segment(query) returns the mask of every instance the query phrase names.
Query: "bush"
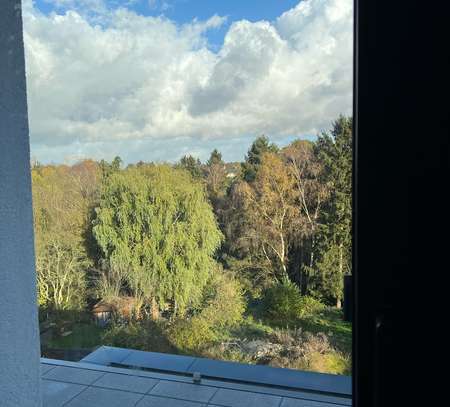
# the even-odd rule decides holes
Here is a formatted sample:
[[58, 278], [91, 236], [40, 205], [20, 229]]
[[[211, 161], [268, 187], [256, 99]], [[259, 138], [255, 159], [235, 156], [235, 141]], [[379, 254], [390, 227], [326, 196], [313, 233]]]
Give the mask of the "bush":
[[170, 342], [179, 350], [183, 352], [200, 352], [206, 345], [210, 344], [216, 340], [217, 336], [213, 328], [209, 322], [200, 315], [197, 315], [188, 320], [177, 320], [171, 327], [168, 334]]
[[114, 323], [104, 334], [102, 338], [102, 343], [105, 345], [133, 349], [166, 353], [174, 353], [175, 350], [167, 339], [162, 326], [152, 321], [144, 321], [146, 322]]
[[263, 301], [264, 310], [271, 319], [282, 320], [279, 322], [289, 321], [297, 319], [301, 312], [302, 298], [299, 290], [296, 285], [286, 278], [280, 283], [278, 283], [266, 290]]
[[284, 350], [280, 354], [270, 360], [269, 365], [276, 367], [288, 368], [326, 373], [351, 375], [351, 359], [349, 355], [338, 351], [332, 346], [327, 335], [321, 332], [314, 334], [297, 329], [298, 330], [277, 330], [273, 332], [271, 339], [274, 343], [283, 345]]
[[203, 304], [200, 310], [189, 319], [180, 319], [175, 321], [170, 328], [168, 335], [170, 340], [174, 346], [183, 351], [188, 352], [200, 352], [207, 346], [216, 341], [221, 331], [225, 329], [235, 326], [242, 321], [245, 308], [245, 302], [243, 296], [242, 288], [236, 280], [222, 272], [215, 272], [204, 294]]
[[280, 283], [278, 283], [266, 290], [263, 300], [263, 306], [266, 314], [272, 319], [277, 320], [280, 322], [287, 322], [294, 321], [299, 318], [303, 318], [310, 317], [324, 310], [325, 309], [325, 305], [315, 298], [308, 296], [302, 296], [297, 286], [287, 278]]
[[318, 300], [310, 296], [302, 296], [300, 302], [299, 316], [300, 318], [313, 316], [325, 310], [325, 308], [326, 308], [324, 304]]
[[229, 275], [222, 272], [217, 272], [213, 274], [210, 282], [207, 286], [208, 288], [205, 294], [205, 298], [202, 309], [200, 313], [201, 317], [207, 321], [212, 326], [216, 328], [223, 328], [235, 326], [242, 321], [245, 308], [245, 302], [242, 288], [238, 281]]

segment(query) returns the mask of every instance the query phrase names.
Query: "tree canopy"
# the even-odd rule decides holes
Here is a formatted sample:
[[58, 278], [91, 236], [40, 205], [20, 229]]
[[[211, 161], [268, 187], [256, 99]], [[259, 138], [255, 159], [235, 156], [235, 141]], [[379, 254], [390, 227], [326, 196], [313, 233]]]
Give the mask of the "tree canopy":
[[207, 200], [202, 185], [194, 181], [188, 172], [172, 168], [167, 165], [157, 165], [125, 170], [111, 175], [103, 186], [99, 206], [96, 210], [93, 233], [105, 257], [111, 265], [122, 272], [124, 279], [134, 295], [156, 300], [161, 311], [170, 307], [175, 314], [182, 314], [200, 300], [203, 289], [210, 274], [215, 267], [214, 254], [220, 244], [222, 237], [210, 205]]
[[343, 292], [343, 274], [351, 274], [352, 225], [352, 119], [341, 116], [333, 123], [331, 132], [322, 134], [318, 139], [316, 145], [316, 153], [323, 165], [322, 181], [331, 191], [322, 213], [321, 226], [320, 257], [317, 266], [321, 290], [329, 296], [336, 299], [337, 305], [340, 306]]
[[262, 161], [262, 157], [264, 153], [270, 152], [275, 153], [278, 151], [278, 147], [274, 144], [269, 142], [269, 139], [263, 135], [257, 138], [256, 138], [249, 150], [242, 165], [242, 175], [244, 180], [248, 182], [254, 181], [258, 168]]
[[[212, 272], [219, 266], [224, 273], [231, 272], [245, 281], [249, 290], [257, 291], [276, 282], [289, 280], [299, 287], [301, 295], [313, 295], [330, 304], [340, 305], [343, 294], [343, 274], [351, 273], [352, 177], [352, 118], [341, 116], [332, 124], [330, 131], [321, 133], [315, 141], [295, 140], [281, 150], [264, 135], [255, 139], [242, 163], [225, 163], [219, 150], [214, 149], [204, 164], [197, 158], [187, 155], [174, 165], [139, 162], [125, 166], [117, 155], [111, 162], [84, 160], [71, 166], [34, 164], [32, 170], [37, 272], [40, 305], [50, 309], [61, 310], [82, 308], [91, 299], [131, 296], [158, 314], [184, 315], [199, 304]], [[99, 287], [91, 291], [93, 279]]]

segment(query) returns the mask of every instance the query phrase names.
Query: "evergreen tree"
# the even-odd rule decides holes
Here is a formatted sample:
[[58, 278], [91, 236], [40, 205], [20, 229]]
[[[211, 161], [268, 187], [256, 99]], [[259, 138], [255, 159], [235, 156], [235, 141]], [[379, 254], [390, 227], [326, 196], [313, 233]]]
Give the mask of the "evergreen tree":
[[219, 164], [223, 165], [224, 163], [222, 159], [222, 154], [216, 149], [214, 149], [211, 153], [210, 157], [207, 162], [207, 166], [211, 166]]
[[224, 196], [226, 192], [226, 168], [220, 152], [215, 148], [211, 153], [210, 157], [207, 161], [204, 171], [207, 189], [209, 197], [212, 203], [216, 214], [218, 214], [219, 207], [221, 206], [221, 200]]
[[249, 150], [245, 158], [245, 162], [242, 165], [242, 175], [244, 180], [248, 182], [252, 182], [255, 180], [257, 171], [262, 162], [262, 157], [264, 153], [274, 153], [278, 152], [278, 147], [274, 144], [269, 142], [269, 140], [266, 136], [262, 135], [255, 140]]
[[197, 157], [197, 159], [190, 155], [184, 155], [180, 160], [175, 166], [177, 168], [182, 168], [186, 170], [191, 174], [194, 179], [201, 179], [203, 176], [202, 165], [199, 159]]
[[317, 268], [319, 272], [318, 282], [324, 294], [336, 301], [336, 305], [340, 307], [343, 294], [343, 275], [351, 273], [351, 259], [352, 241], [351, 236], [352, 214], [352, 118], [341, 116], [333, 124], [331, 134], [324, 133], [318, 138], [315, 149], [318, 158], [323, 165], [322, 182], [329, 187], [330, 194], [322, 213], [320, 238]]

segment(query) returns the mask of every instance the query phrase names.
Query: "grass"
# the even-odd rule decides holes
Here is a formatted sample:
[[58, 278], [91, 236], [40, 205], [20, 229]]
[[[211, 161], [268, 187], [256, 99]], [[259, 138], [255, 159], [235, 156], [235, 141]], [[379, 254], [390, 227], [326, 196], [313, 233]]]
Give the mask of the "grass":
[[[196, 354], [196, 356], [247, 363], [268, 363], [275, 366], [340, 374], [351, 374], [352, 324], [342, 320], [342, 311], [334, 308], [328, 308], [311, 316], [290, 321], [280, 321], [261, 318], [261, 314], [254, 308], [250, 308], [244, 319], [236, 328], [220, 330], [213, 342], [207, 343], [196, 351], [173, 346], [164, 324], [157, 324], [150, 321], [139, 323], [132, 323], [124, 326], [116, 325], [103, 329], [87, 321], [80, 321], [68, 323], [61, 323], [65, 331], [72, 331], [71, 335], [63, 336], [56, 333], [60, 330], [55, 328], [53, 337], [49, 340], [47, 347], [57, 349], [92, 348], [101, 344], [167, 353]], [[242, 343], [244, 341], [262, 340], [268, 342], [273, 342], [275, 336], [282, 334], [291, 335], [299, 327], [304, 333], [308, 332], [319, 337], [318, 333], [324, 333], [335, 351], [317, 352], [311, 349], [311, 354], [306, 363], [304, 359], [289, 355], [281, 356], [267, 362], [253, 360], [250, 356], [238, 346], [228, 346], [224, 344]]]
[[66, 331], [72, 331], [71, 335], [63, 336], [55, 332], [52, 338], [48, 341], [47, 346], [50, 348], [62, 349], [81, 348], [91, 348], [100, 345], [102, 341], [102, 337], [103, 329], [93, 324], [82, 323], [78, 323], [67, 328]]
[[270, 329], [283, 328], [296, 329], [300, 328], [306, 332], [316, 334], [320, 332], [324, 333], [328, 336], [333, 346], [339, 351], [347, 354], [351, 354], [352, 348], [352, 324], [343, 320], [343, 311], [332, 307], [329, 307], [322, 311], [311, 316], [288, 321], [273, 320], [264, 316], [259, 304], [249, 310], [249, 314], [260, 321], [259, 323], [260, 329]]
[[323, 332], [328, 335], [332, 344], [340, 351], [351, 355], [352, 347], [352, 324], [342, 320], [342, 311], [332, 308], [330, 308], [319, 314], [307, 319], [302, 320], [300, 326], [306, 331], [313, 333]]
[[[236, 361], [243, 363], [267, 363], [273, 366], [304, 370], [315, 371], [327, 373], [351, 375], [352, 324], [344, 321], [342, 311], [334, 308], [328, 308], [311, 316], [289, 321], [279, 321], [261, 318], [261, 314], [254, 308], [250, 308], [242, 323], [238, 327], [223, 331], [217, 341], [204, 349], [199, 356], [222, 360]], [[306, 345], [301, 343], [305, 337], [295, 339], [295, 331], [300, 328], [302, 332], [311, 334], [317, 339], [309, 339], [307, 347], [309, 353], [306, 358], [293, 354], [287, 354], [283, 351], [280, 355], [265, 361], [254, 360], [239, 347], [242, 341], [260, 340], [273, 343], [280, 343], [289, 342], [300, 349]], [[320, 345], [321, 333], [325, 334], [329, 344], [324, 347]], [[286, 337], [286, 341], [283, 341], [282, 337]]]

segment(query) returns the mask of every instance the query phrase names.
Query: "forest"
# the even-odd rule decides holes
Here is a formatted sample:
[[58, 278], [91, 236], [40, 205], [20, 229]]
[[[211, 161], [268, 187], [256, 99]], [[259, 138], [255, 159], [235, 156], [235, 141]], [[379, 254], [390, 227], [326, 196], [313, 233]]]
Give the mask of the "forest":
[[[192, 156], [185, 156], [175, 163], [139, 162], [125, 166], [118, 155], [112, 162], [85, 159], [73, 165], [43, 165], [38, 162], [32, 163], [33, 202], [38, 300], [41, 331], [50, 327], [53, 333], [42, 345], [46, 348], [92, 348], [100, 344], [152, 351], [195, 355], [218, 359], [340, 374], [351, 374], [351, 324], [342, 319], [343, 277], [351, 273], [352, 177], [352, 118], [340, 116], [313, 141], [298, 139], [282, 149], [263, 135], [255, 139], [243, 162], [224, 162], [219, 151], [213, 150], [205, 163]], [[104, 326], [94, 322], [92, 308], [100, 304], [110, 310], [110, 317]]]

